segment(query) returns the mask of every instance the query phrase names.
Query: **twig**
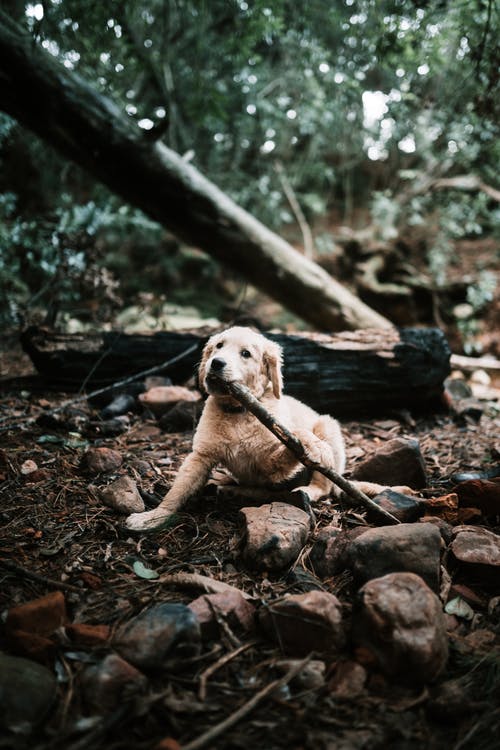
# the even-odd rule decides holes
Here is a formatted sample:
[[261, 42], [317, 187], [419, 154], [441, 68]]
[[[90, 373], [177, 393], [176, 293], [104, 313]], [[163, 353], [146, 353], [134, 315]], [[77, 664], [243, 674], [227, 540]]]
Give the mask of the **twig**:
[[246, 600], [254, 598], [244, 591], [236, 587], [221, 581], [200, 574], [181, 572], [179, 573], [169, 573], [163, 574], [154, 582], [156, 583], [177, 585], [181, 587], [192, 588], [199, 588], [209, 594], [231, 592], [238, 593]]
[[[183, 352], [164, 362], [109, 385], [66, 401], [50, 410], [42, 412], [45, 415], [53, 415], [75, 404], [95, 397], [113, 389], [127, 385], [137, 380], [167, 369], [192, 353], [198, 349], [199, 344], [194, 344]], [[39, 418], [38, 417], [28, 417], [14, 424], [0, 427], [0, 432], [16, 429], [22, 426], [35, 422]]]
[[221, 722], [212, 727], [197, 738], [187, 744], [182, 746], [180, 750], [198, 750], [208, 745], [225, 732], [236, 724], [248, 714], [264, 699], [274, 692], [284, 687], [305, 667], [312, 657], [312, 653], [309, 656], [297, 663], [282, 677], [270, 683], [234, 712]]
[[243, 384], [235, 382], [228, 383], [224, 381], [224, 385], [230, 394], [242, 404], [290, 450], [303, 465], [322, 474], [339, 487], [358, 504], [362, 505], [381, 516], [392, 524], [400, 524], [399, 520], [390, 513], [379, 506], [353, 484], [332, 469], [323, 466], [310, 458], [300, 440], [274, 418]]
[[208, 679], [217, 671], [242, 653], [257, 644], [258, 640], [253, 640], [242, 645], [230, 652], [225, 654], [213, 664], [212, 664], [200, 675], [199, 697], [203, 702], [206, 698], [207, 684]]
[[304, 246], [304, 255], [308, 258], [312, 259], [314, 252], [314, 244], [311, 230], [296, 196], [292, 186], [286, 175], [284, 168], [281, 161], [277, 160], [274, 165], [284, 193], [294, 214], [302, 234]]
[[46, 577], [40, 574], [31, 571], [15, 564], [8, 560], [0, 558], [0, 566], [2, 566], [8, 570], [24, 577], [29, 578], [38, 582], [43, 583], [51, 587], [65, 590], [81, 594], [82, 593], [82, 589], [67, 583]]

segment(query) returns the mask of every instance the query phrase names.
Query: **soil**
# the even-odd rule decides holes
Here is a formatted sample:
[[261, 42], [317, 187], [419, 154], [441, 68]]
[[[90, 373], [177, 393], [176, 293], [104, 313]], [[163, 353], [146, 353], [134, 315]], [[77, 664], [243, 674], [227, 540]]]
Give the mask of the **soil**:
[[[125, 460], [113, 477], [125, 473], [135, 479], [151, 505], [163, 494], [190, 447], [192, 433], [164, 434], [148, 413], [130, 414], [131, 428], [117, 437], [103, 438], [88, 428], [88, 419], [99, 415], [84, 401], [59, 414], [59, 425], [45, 421], [26, 423], [26, 418], [39, 417], [75, 394], [46, 393], [37, 389], [31, 366], [11, 341], [0, 357], [1, 372], [21, 377], [16, 383], [3, 381], [0, 426], [13, 425], [0, 436], [0, 527], [0, 606], [3, 611], [56, 590], [63, 591], [70, 621], [116, 627], [156, 602], [191, 602], [199, 593], [139, 577], [132, 566], [136, 560], [160, 574], [182, 572], [198, 573], [234, 585], [261, 603], [318, 586], [337, 595], [349, 614], [355, 590], [348, 572], [318, 582], [304, 553], [294, 567], [279, 575], [247, 570], [240, 557], [241, 533], [238, 512], [245, 500], [219, 498], [209, 490], [191, 502], [168, 529], [136, 537], [126, 530], [123, 517], [101, 503], [97, 489], [110, 481], [110, 476], [89, 477], [81, 470], [81, 456], [89, 445], [104, 445], [118, 450]], [[353, 699], [337, 697], [329, 681], [338, 664], [328, 662], [326, 684], [317, 688], [297, 687], [293, 682], [263, 699], [255, 709], [208, 746], [223, 750], [249, 747], [328, 750], [443, 748], [487, 750], [497, 747], [500, 728], [500, 606], [490, 605], [500, 586], [464, 580], [477, 597], [472, 621], [449, 616], [450, 658], [438, 684], [415, 688], [393, 684], [375, 670], [369, 670], [365, 689]], [[99, 719], [84, 706], [79, 678], [84, 666], [109, 652], [108, 648], [72, 644], [59, 630], [52, 638], [56, 653], [42, 659], [58, 677], [58, 702], [45, 722], [32, 736], [14, 735], [5, 740], [9, 747], [95, 749], [182, 747], [230, 715], [278, 676], [282, 653], [259, 632], [239, 638], [225, 625], [217, 639], [204, 643], [202, 653], [151, 677], [148, 690]], [[448, 411], [418, 416], [403, 412], [343, 423], [350, 466], [393, 437], [410, 436], [419, 439], [430, 479], [426, 496], [441, 496], [452, 490], [454, 472], [491, 470], [500, 464], [500, 411], [498, 398], [482, 401], [483, 415], [478, 423], [468, 418], [458, 422]], [[330, 502], [316, 508], [318, 528], [339, 517], [347, 528], [365, 524], [364, 512]], [[205, 701], [199, 697], [200, 676], [240, 643], [249, 646], [209, 677]], [[442, 685], [458, 679], [460, 700], [443, 699]], [[472, 521], [499, 533], [499, 517], [477, 518]], [[19, 653], [0, 631], [0, 648], [9, 653]], [[35, 461], [36, 470], [25, 475], [22, 468], [27, 460]], [[492, 633], [487, 643], [470, 635], [480, 631]], [[344, 658], [354, 658], [347, 648]]]

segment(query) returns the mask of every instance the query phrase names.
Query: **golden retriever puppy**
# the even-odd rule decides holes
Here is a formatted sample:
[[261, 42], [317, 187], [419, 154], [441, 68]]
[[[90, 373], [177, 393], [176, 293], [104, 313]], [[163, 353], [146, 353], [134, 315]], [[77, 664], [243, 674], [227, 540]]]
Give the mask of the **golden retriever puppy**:
[[331, 416], [319, 414], [296, 399], [282, 394], [282, 352], [278, 345], [251, 329], [236, 326], [211, 337], [204, 349], [199, 369], [199, 383], [209, 394], [194, 437], [192, 451], [183, 463], [171, 488], [157, 508], [151, 511], [129, 515], [127, 522], [128, 528], [138, 531], [149, 530], [160, 526], [191, 497], [204, 487], [212, 469], [218, 465], [225, 467], [240, 484], [256, 488], [301, 491], [305, 491], [312, 502], [330, 494], [334, 488], [332, 483], [320, 473], [308, 471], [278, 439], [249, 412], [224, 391], [220, 381], [243, 383], [274, 417], [299, 438], [311, 457], [322, 465], [343, 473], [345, 466], [345, 448], [339, 425]]

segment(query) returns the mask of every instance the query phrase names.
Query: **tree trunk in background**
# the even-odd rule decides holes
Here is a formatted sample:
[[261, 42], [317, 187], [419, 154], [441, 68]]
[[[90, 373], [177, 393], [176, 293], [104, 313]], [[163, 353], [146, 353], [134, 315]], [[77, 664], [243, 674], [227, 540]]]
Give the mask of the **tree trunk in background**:
[[0, 107], [68, 157], [89, 171], [127, 201], [141, 209], [186, 242], [205, 251], [316, 328], [326, 330], [365, 328], [391, 328], [389, 321], [366, 305], [316, 264], [302, 255], [240, 207], [180, 156], [160, 142], [151, 142], [110, 99], [99, 94], [89, 83], [68, 70], [10, 21], [5, 14], [0, 14]]

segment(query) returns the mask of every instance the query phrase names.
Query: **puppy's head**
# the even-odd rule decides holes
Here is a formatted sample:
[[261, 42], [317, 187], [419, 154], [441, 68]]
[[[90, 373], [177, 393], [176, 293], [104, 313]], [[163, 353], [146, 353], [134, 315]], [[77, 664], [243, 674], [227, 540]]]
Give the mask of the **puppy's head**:
[[204, 349], [199, 369], [199, 384], [211, 395], [224, 395], [224, 388], [220, 381], [231, 382], [239, 382], [247, 386], [256, 397], [260, 398], [271, 384], [274, 397], [280, 398], [282, 391], [282, 377], [281, 373], [282, 357], [281, 347], [250, 328], [235, 326], [210, 338]]

